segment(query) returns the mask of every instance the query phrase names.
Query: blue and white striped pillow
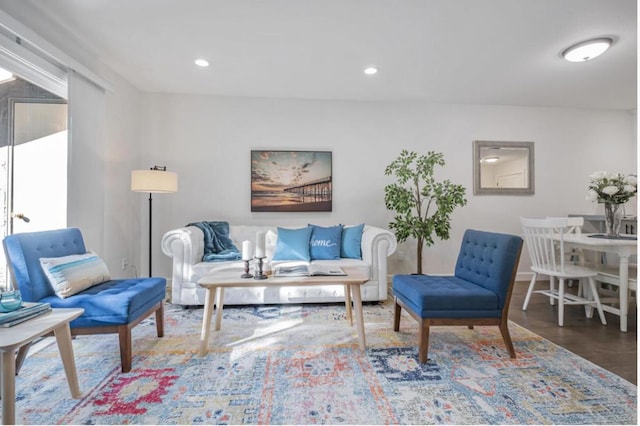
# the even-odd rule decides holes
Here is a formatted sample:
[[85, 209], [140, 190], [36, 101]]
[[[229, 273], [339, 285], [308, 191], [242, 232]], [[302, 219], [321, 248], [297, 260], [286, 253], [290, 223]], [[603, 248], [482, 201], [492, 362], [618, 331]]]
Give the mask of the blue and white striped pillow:
[[66, 256], [54, 258], [40, 258], [40, 262], [43, 270], [57, 295], [61, 298], [65, 298], [98, 284], [112, 279], [105, 263], [99, 256], [92, 252], [83, 254]]

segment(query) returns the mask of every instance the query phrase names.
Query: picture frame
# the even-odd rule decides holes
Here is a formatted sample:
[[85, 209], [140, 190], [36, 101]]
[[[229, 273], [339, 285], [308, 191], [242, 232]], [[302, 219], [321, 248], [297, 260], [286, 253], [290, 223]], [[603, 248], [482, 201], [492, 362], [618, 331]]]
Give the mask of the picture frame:
[[473, 144], [473, 195], [535, 195], [535, 175], [534, 142], [529, 141], [523, 142], [501, 141], [487, 141], [475, 140]]
[[259, 150], [251, 150], [251, 212], [332, 212], [332, 151]]

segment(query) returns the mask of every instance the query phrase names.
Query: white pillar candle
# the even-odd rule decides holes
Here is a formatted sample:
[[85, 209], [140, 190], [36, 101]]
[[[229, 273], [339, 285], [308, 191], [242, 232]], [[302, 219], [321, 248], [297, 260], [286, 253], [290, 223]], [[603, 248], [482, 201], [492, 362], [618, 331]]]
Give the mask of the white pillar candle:
[[257, 258], [261, 258], [265, 257], [265, 232], [261, 231], [259, 231], [256, 235], [256, 248], [255, 255]]
[[249, 240], [245, 240], [242, 244], [242, 260], [249, 260], [252, 258], [251, 255], [251, 243]]

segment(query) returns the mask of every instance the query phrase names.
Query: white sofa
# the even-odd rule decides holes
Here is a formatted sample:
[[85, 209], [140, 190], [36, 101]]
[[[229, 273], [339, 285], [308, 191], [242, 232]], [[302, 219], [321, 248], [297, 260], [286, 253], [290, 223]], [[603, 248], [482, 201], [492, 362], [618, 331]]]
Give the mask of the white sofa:
[[[171, 290], [171, 303], [186, 306], [204, 304], [205, 290], [196, 284], [197, 280], [218, 270], [232, 268], [237, 269], [239, 276], [243, 271], [243, 261], [202, 262], [204, 251], [204, 233], [196, 226], [186, 226], [169, 231], [162, 238], [162, 251], [173, 260]], [[344, 266], [357, 266], [369, 272], [371, 279], [362, 286], [362, 301], [382, 301], [387, 299], [388, 288], [387, 257], [394, 253], [397, 243], [394, 234], [382, 228], [364, 225], [361, 244], [362, 259], [343, 258], [334, 260], [313, 260], [319, 263]], [[257, 304], [320, 303], [344, 301], [344, 285], [328, 285], [326, 286], [270, 287], [230, 288], [225, 290], [225, 304], [234, 305]], [[272, 265], [272, 258], [276, 243], [278, 226], [250, 226], [229, 224], [229, 236], [240, 251], [244, 240], [255, 242], [257, 231], [266, 232], [265, 261], [265, 271], [269, 271]]]

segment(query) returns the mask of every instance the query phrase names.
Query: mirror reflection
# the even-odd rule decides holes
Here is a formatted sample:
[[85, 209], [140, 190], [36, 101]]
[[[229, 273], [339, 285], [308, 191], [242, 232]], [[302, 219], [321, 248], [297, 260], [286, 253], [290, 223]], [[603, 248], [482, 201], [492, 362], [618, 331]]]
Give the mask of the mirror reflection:
[[487, 141], [474, 141], [474, 194], [478, 195], [487, 194], [521, 195], [526, 194], [533, 194], [533, 142], [509, 142]]

